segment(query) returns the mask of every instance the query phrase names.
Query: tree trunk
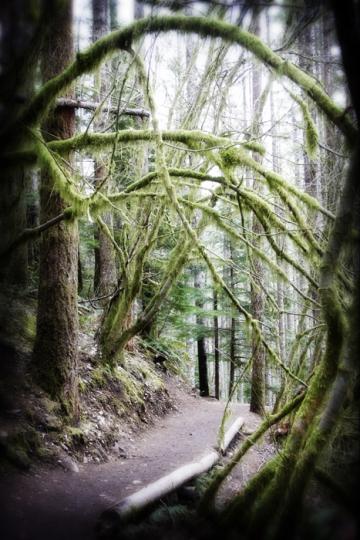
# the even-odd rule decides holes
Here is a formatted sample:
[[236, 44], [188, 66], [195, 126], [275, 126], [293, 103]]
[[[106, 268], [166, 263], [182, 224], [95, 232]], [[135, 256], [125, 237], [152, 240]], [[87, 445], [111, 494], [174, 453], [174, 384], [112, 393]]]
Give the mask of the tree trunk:
[[[34, 368], [36, 377], [41, 385], [52, 397], [61, 403], [65, 412], [70, 416], [76, 417], [78, 413], [77, 345], [78, 333], [77, 291], [78, 251], [78, 229], [76, 221], [63, 221], [43, 233], [41, 242], [40, 271], [38, 299], [37, 333], [34, 351]], [[63, 2], [53, 1], [53, 16], [49, 23], [51, 27], [49, 37], [44, 45], [42, 63], [42, 74], [45, 82], [61, 72], [73, 58], [72, 13], [72, 3], [68, 0]], [[57, 108], [45, 122], [43, 128], [44, 135], [48, 140], [63, 139], [73, 136], [75, 129], [75, 116], [73, 108]], [[40, 193], [41, 211], [41, 222], [45, 222], [58, 215], [66, 208], [60, 195], [56, 192], [53, 178], [46, 172], [42, 172]]]
[[[16, 167], [7, 175], [3, 175], [3, 179], [0, 183], [0, 214], [1, 250], [10, 244], [13, 239], [18, 237], [26, 227], [26, 196], [27, 186], [26, 181], [29, 177], [21, 167]], [[24, 242], [23, 244], [15, 248], [6, 259], [1, 258], [0, 273], [0, 283], [8, 285], [26, 285], [28, 274], [28, 259], [27, 246]]]
[[[204, 325], [204, 321], [202, 316], [198, 313], [196, 317], [197, 330], [198, 334], [197, 339], [198, 367], [199, 381], [199, 385], [200, 395], [204, 397], [210, 396], [209, 395], [208, 372], [207, 367], [207, 359], [205, 343], [205, 338], [203, 334]], [[195, 288], [200, 290], [202, 286], [201, 279], [201, 273], [199, 269], [195, 269], [194, 284]], [[196, 305], [199, 310], [203, 309], [203, 300], [199, 297], [196, 301]]]
[[83, 279], [83, 269], [81, 260], [80, 247], [79, 245], [78, 248], [78, 289], [79, 295], [83, 289], [84, 284]]
[[[215, 314], [213, 319], [214, 325], [214, 361], [215, 383], [215, 398], [219, 400], [220, 398], [219, 375], [220, 349], [219, 351], [219, 323], [218, 316]], [[213, 307], [215, 313], [218, 309], [218, 293], [214, 285], [213, 296]]]
[[[233, 316], [231, 319], [230, 334], [230, 345], [229, 350], [230, 364], [229, 387], [229, 399], [231, 398], [233, 393], [235, 380], [236, 358], [236, 320]], [[230, 271], [230, 287], [233, 293], [235, 293], [234, 272], [234, 268], [231, 264]], [[230, 260], [234, 262], [234, 251], [232, 242], [230, 242]]]
[[236, 366], [235, 351], [236, 350], [235, 343], [235, 325], [236, 321], [233, 317], [231, 320], [230, 335], [230, 355], [229, 353], [230, 359], [230, 366], [229, 389], [229, 399], [230, 397], [231, 399], [234, 388], [235, 378], [235, 370]]
[[[117, 275], [114, 248], [108, 236], [97, 226], [94, 234], [97, 245], [95, 252], [94, 289], [95, 293], [100, 296], [104, 296], [108, 295], [115, 290], [117, 279]], [[93, 21], [92, 34], [92, 41], [96, 41], [105, 35], [110, 32], [109, 7], [108, 0], [92, 0]], [[101, 156], [94, 164], [94, 181], [96, 187], [99, 187], [108, 174], [107, 168], [103, 163]], [[101, 103], [106, 93], [106, 66], [99, 70], [97, 81], [99, 93], [97, 101]], [[112, 232], [113, 227], [113, 217], [110, 211], [103, 213], [102, 219]], [[96, 130], [102, 126], [101, 118], [93, 124]], [[105, 191], [111, 179], [109, 178], [106, 186], [104, 186]], [[104, 303], [107, 303], [108, 299], [104, 299]]]
[[[41, 20], [41, 11], [44, 6], [37, 0], [31, 3], [24, 0], [15, 0], [10, 2], [2, 2], [0, 9], [0, 133], [4, 131], [13, 123], [32, 93], [36, 61], [36, 53], [40, 39], [38, 37]], [[10, 169], [0, 170], [0, 253], [26, 228], [26, 194], [29, 176], [20, 165]], [[0, 282], [6, 285], [26, 285], [27, 281], [28, 265], [27, 248], [26, 244], [22, 244], [11, 251], [9, 255], [0, 259]]]
[[[307, 73], [311, 75], [316, 76], [314, 65], [311, 59], [315, 55], [314, 46], [314, 42], [315, 40], [313, 34], [314, 28], [311, 26], [307, 26], [302, 33], [300, 41], [300, 48], [301, 54], [299, 58], [299, 66]], [[317, 180], [318, 166], [317, 161], [311, 160], [305, 151], [303, 156], [304, 162], [304, 180], [305, 190], [311, 195], [316, 198], [318, 197]], [[304, 143], [305, 148], [305, 132], [303, 129]], [[311, 225], [315, 227], [314, 221]]]
[[134, 18], [137, 20], [144, 17], [144, 5], [141, 1], [135, 0], [134, 1]]
[[[27, 205], [27, 228], [33, 228], [39, 226], [40, 222], [40, 212], [39, 189], [39, 176], [37, 171], [31, 171], [26, 172], [29, 176], [29, 184], [27, 193], [29, 201]], [[35, 267], [38, 271], [39, 255], [39, 242], [36, 240], [28, 242], [27, 248], [29, 266], [34, 271]]]
[[[260, 414], [264, 414], [265, 384], [265, 356], [263, 347], [254, 334], [252, 340], [252, 353], [253, 357], [252, 361], [251, 388], [250, 411]], [[263, 311], [263, 300], [262, 295], [257, 288], [252, 285], [251, 290], [251, 305], [253, 317], [258, 320], [261, 318]]]
[[200, 395], [204, 397], [209, 396], [208, 375], [207, 368], [207, 357], [205, 345], [205, 339], [202, 335], [197, 341], [198, 360], [199, 378], [199, 383]]
[[[342, 177], [344, 166], [344, 159], [341, 159], [330, 150], [325, 150], [326, 154], [326, 158], [322, 165], [323, 170], [320, 178], [321, 186], [322, 204], [333, 211], [335, 210], [339, 192], [338, 188], [339, 182]], [[321, 65], [322, 72], [320, 76], [328, 95], [332, 96], [336, 87], [336, 82], [332, 76], [331, 62], [333, 61], [332, 52], [336, 46], [336, 38], [334, 34], [334, 18], [328, 13], [324, 13], [321, 20], [322, 24], [321, 38], [322, 36], [321, 57], [324, 61]], [[324, 116], [324, 137], [327, 148], [332, 149], [341, 149], [343, 144], [341, 136], [335, 126]]]
[[[130, 326], [126, 325], [127, 315], [135, 298], [139, 292], [138, 287], [142, 280], [144, 259], [148, 253], [143, 246], [151, 247], [153, 237], [157, 234], [157, 230], [153, 229], [145, 240], [144, 244], [140, 248], [141, 253], [138, 262], [129, 273], [133, 276], [132, 280], [124, 285], [124, 290], [117, 293], [111, 300], [108, 312], [103, 321], [100, 339], [103, 361], [114, 365], [117, 359], [121, 359], [122, 353], [129, 340], [153, 324], [158, 312], [187, 261], [191, 250], [191, 242], [183, 237], [179, 240], [173, 251], [161, 282], [145, 309]], [[158, 214], [162, 215], [162, 208]]]
[[[265, 389], [265, 351], [253, 332], [252, 339], [252, 364], [251, 387], [250, 411], [260, 414], [264, 413]], [[261, 283], [263, 278], [263, 268], [260, 259], [253, 255], [252, 260], [251, 308], [251, 314], [254, 319], [261, 321], [263, 313], [263, 294], [257, 283]], [[261, 93], [261, 73], [258, 66], [254, 65], [252, 72], [252, 101], [253, 117], [256, 113]], [[259, 235], [263, 232], [261, 225], [256, 216], [253, 216], [252, 230], [254, 234], [253, 244], [261, 249]], [[258, 35], [260, 31], [259, 18], [260, 17], [256, 16], [254, 24], [253, 34]], [[260, 184], [254, 175], [253, 185], [254, 189], [260, 189]], [[253, 130], [254, 134], [259, 135], [259, 125], [254, 125]], [[255, 154], [253, 159], [260, 160], [259, 156]]]

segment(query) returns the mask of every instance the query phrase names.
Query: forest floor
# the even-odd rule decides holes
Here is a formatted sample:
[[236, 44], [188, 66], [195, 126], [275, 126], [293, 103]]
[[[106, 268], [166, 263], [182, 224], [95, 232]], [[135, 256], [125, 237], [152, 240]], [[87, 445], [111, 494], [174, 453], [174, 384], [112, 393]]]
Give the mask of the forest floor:
[[[118, 457], [110, 456], [106, 463], [82, 463], [70, 470], [61, 470], [52, 466], [37, 465], [27, 472], [6, 472], [1, 482], [0, 507], [2, 516], [0, 520], [0, 537], [5, 540], [39, 540], [46, 537], [55, 540], [91, 540], [94, 536], [94, 526], [101, 512], [121, 499], [178, 467], [203, 455], [216, 444], [217, 433], [226, 403], [198, 397], [187, 393], [180, 384], [170, 380], [169, 390], [176, 405], [176, 409], [156, 420], [153, 425], [140, 433], [125, 437], [118, 444]], [[275, 448], [268, 438], [249, 451], [228, 480], [219, 499], [224, 500], [238, 490], [274, 453]], [[249, 405], [231, 404], [232, 416], [228, 419], [227, 426], [239, 415], [245, 419], [242, 438], [257, 428], [260, 421], [258, 416], [249, 412]]]

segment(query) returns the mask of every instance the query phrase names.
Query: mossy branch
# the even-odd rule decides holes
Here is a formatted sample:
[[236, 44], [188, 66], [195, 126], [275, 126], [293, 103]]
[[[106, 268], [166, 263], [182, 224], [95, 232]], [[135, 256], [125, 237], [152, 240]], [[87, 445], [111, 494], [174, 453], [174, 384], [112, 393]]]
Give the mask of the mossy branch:
[[278, 74], [287, 77], [300, 87], [339, 128], [351, 143], [355, 141], [357, 135], [357, 131], [348, 116], [330, 98], [315, 79], [290, 62], [283, 59], [256, 36], [234, 25], [216, 19], [205, 17], [189, 17], [177, 15], [173, 16], [163, 16], [141, 19], [122, 29], [112, 33], [97, 41], [85, 51], [77, 54], [76, 60], [58, 76], [47, 82], [33, 99], [25, 110], [17, 124], [24, 125], [38, 125], [56, 97], [78, 77], [93, 70], [110, 54], [119, 49], [129, 50], [133, 42], [145, 34], [173, 31], [197, 34], [206, 37], [221, 38], [228, 42], [239, 44], [251, 52], [261, 61]]
[[[274, 522], [274, 512], [277, 504], [278, 498], [284, 494], [295, 471], [298, 473], [297, 462], [299, 458], [299, 452], [303, 451], [308, 437], [316, 429], [317, 421], [328, 395], [329, 390], [335, 378], [343, 347], [344, 337], [344, 319], [334, 289], [320, 289], [321, 297], [325, 322], [327, 323], [327, 341], [325, 353], [312, 378], [304, 400], [297, 414], [282, 454], [282, 458], [273, 481], [264, 492], [255, 505], [250, 526], [252, 534], [260, 535]], [[293, 487], [296, 490], [299, 485]]]
[[[297, 460], [293, 460], [294, 468], [290, 468], [292, 475], [287, 477], [287, 492], [286, 503], [280, 516], [281, 520], [276, 522], [275, 532], [283, 532], [284, 526], [289, 525], [298, 511], [298, 501], [302, 499], [306, 487], [317, 462], [318, 457], [327, 443], [336, 423], [347, 394], [351, 378], [355, 381], [354, 375], [359, 373], [358, 360], [359, 346], [358, 331], [360, 304], [360, 290], [357, 286], [355, 297], [349, 315], [350, 329], [340, 304], [335, 279], [338, 261], [346, 241], [350, 225], [354, 221], [355, 228], [359, 229], [358, 213], [358, 179], [360, 171], [360, 148], [357, 148], [345, 184], [342, 197], [338, 207], [335, 225], [330, 234], [330, 238], [321, 269], [321, 287], [320, 291], [323, 308], [324, 319], [327, 325], [327, 340], [325, 353], [321, 362], [322, 368], [319, 375], [323, 377], [322, 386], [319, 386], [319, 381], [312, 380], [309, 391], [320, 394], [323, 389], [323, 395], [327, 400], [320, 417], [305, 440], [305, 445]], [[359, 284], [359, 267], [355, 265], [356, 280]], [[278, 480], [273, 488], [281, 489], [281, 479]]]
[[242, 242], [252, 250], [261, 260], [265, 262], [275, 275], [288, 284], [306, 301], [312, 301], [312, 299], [307, 296], [293, 283], [292, 283], [287, 274], [277, 263], [265, 254], [265, 252], [258, 248], [245, 238], [245, 236], [240, 234], [232, 227], [224, 222], [220, 214], [214, 209], [204, 204], [188, 200], [183, 198], [179, 198], [179, 201], [183, 204], [192, 208], [197, 208], [210, 217], [219, 228], [227, 233], [232, 237]]
[[234, 453], [231, 459], [223, 468], [219, 470], [209, 486], [203, 495], [202, 499], [199, 506], [200, 512], [207, 512], [212, 509], [215, 496], [223, 482], [248, 451], [268, 430], [272, 426], [280, 421], [298, 407], [303, 400], [305, 395], [303, 392], [297, 396], [283, 407], [278, 413], [266, 416], [265, 420], [260, 425], [253, 435], [247, 438], [243, 444]]
[[305, 270], [304, 266], [299, 263], [285, 251], [280, 248], [272, 236], [270, 224], [268, 222], [262, 214], [256, 207], [250, 204], [251, 207], [255, 215], [256, 215], [264, 230], [266, 239], [269, 244], [278, 257], [286, 262], [293, 267], [308, 280], [311, 285], [316, 289], [318, 288], [318, 284], [310, 274]]
[[262, 494], [271, 483], [275, 475], [282, 458], [281, 455], [278, 454], [264, 465], [260, 470], [248, 483], [243, 491], [242, 491], [227, 504], [221, 513], [221, 522], [227, 527], [236, 525], [238, 531], [240, 527], [245, 532], [253, 506]]
[[[188, 147], [192, 148], [195, 144], [206, 145], [205, 148], [198, 147], [200, 151], [205, 153], [213, 146], [221, 150], [221, 157], [225, 164], [230, 167], [245, 166], [259, 173], [268, 182], [270, 187], [280, 186], [298, 199], [311, 209], [318, 211], [333, 221], [335, 216], [321, 205], [315, 198], [299, 189], [275, 172], [268, 170], [248, 154], [245, 149], [255, 150], [252, 143], [230, 140], [224, 137], [218, 137], [199, 130], [179, 130], [171, 131], [165, 130], [161, 132], [162, 140], [181, 143]], [[81, 134], [66, 140], [52, 141], [48, 143], [49, 150], [62, 154], [72, 151], [96, 151], [113, 145], [115, 139], [118, 144], [136, 144], [142, 142], [155, 142], [154, 130], [136, 130], [128, 129], [113, 133], [93, 133]], [[17, 152], [5, 156], [5, 161], [8, 166], [12, 164], [36, 164], [37, 157], [35, 152], [29, 151]], [[194, 178], [206, 180], [210, 178], [202, 177], [200, 173], [194, 172]], [[147, 185], [147, 179], [143, 178], [144, 186], [140, 184], [133, 188], [137, 189]], [[172, 172], [174, 176], [181, 176], [181, 173]]]
[[281, 187], [293, 195], [311, 209], [321, 212], [329, 218], [333, 220], [335, 216], [321, 205], [316, 199], [307, 193], [297, 188], [295, 185], [288, 182], [279, 174], [267, 169], [260, 163], [255, 160], [246, 152], [240, 148], [229, 148], [220, 152], [220, 155], [226, 166], [230, 167], [243, 166], [248, 167], [261, 175], [267, 182], [270, 188]]
[[[80, 150], [85, 150], [89, 151], [107, 147], [112, 145], [115, 139], [118, 144], [132, 144], [144, 142], [156, 142], [156, 137], [153, 129], [125, 129], [120, 131], [107, 133], [88, 133], [75, 136], [64, 141], [53, 141], [48, 145], [51, 149], [59, 153]], [[161, 131], [163, 141], [181, 144], [188, 148], [192, 147], [194, 143], [202, 144], [217, 149], [225, 149], [239, 145], [257, 152], [264, 152], [263, 146], [256, 143], [241, 141], [231, 140], [225, 137], [220, 137], [204, 131], [198, 130], [192, 130], [180, 129], [178, 130], [167, 130]], [[200, 146], [198, 152], [202, 151]]]
[[122, 276], [123, 281], [126, 277], [126, 262], [125, 257], [123, 251], [118, 244], [115, 239], [108, 226], [102, 219], [100, 216], [97, 216], [96, 221], [99, 227], [107, 237], [108, 237], [112, 244], [115, 250], [119, 257], [120, 261]]
[[147, 74], [142, 60], [136, 56], [136, 62], [139, 72], [139, 77], [148, 100], [149, 106], [152, 116], [152, 122], [154, 130], [156, 143], [156, 153], [158, 174], [163, 183], [171, 203], [179, 217], [189, 238], [191, 238], [197, 250], [206, 263], [214, 280], [224, 291], [234, 304], [238, 310], [244, 317], [246, 321], [252, 329], [256, 337], [268, 353], [270, 358], [283, 368], [286, 372], [290, 376], [306, 387], [308, 385], [289, 370], [265, 339], [261, 331], [259, 324], [241, 304], [216, 270], [205, 248], [200, 242], [196, 232], [191, 226], [178, 200], [175, 189], [171, 181], [165, 160], [164, 149], [161, 132], [158, 125], [154, 98], [147, 78]]
[[40, 129], [32, 132], [36, 151], [42, 168], [53, 178], [55, 187], [65, 202], [72, 206], [73, 211], [73, 215], [80, 215], [86, 212], [88, 208], [88, 199], [80, 194], [76, 189], [72, 180], [59, 165], [60, 157], [56, 158], [56, 154], [53, 154], [49, 149], [41, 134]]
[[[72, 151], [82, 151], [93, 152], [113, 146], [115, 141], [118, 144], [137, 144], [143, 142], [155, 142], [154, 130], [150, 129], [125, 129], [123, 130], [107, 133], [92, 133], [86, 132], [64, 140], [59, 140], [48, 142], [49, 149], [60, 154], [66, 154]], [[216, 136], [204, 131], [198, 130], [190, 130], [182, 129], [180, 130], [166, 130], [162, 131], [162, 137], [164, 141], [182, 144], [187, 148], [194, 148], [194, 143], [203, 144], [214, 149], [228, 148], [239, 145], [246, 149], [261, 153], [265, 151], [263, 146], [255, 141], [237, 141], [231, 140], [225, 137]], [[8, 153], [3, 156], [3, 161], [5, 166], [10, 167], [17, 165], [22, 165], [26, 166], [35, 165], [37, 161], [37, 154], [30, 149], [21, 151]], [[197, 152], [203, 152], [202, 146], [197, 146]]]
[[302, 112], [304, 121], [305, 139], [305, 148], [308, 155], [311, 160], [315, 159], [317, 155], [319, 139], [319, 134], [317, 128], [313, 119], [310, 113], [307, 103], [298, 96], [291, 92], [288, 92], [292, 98], [299, 106]]

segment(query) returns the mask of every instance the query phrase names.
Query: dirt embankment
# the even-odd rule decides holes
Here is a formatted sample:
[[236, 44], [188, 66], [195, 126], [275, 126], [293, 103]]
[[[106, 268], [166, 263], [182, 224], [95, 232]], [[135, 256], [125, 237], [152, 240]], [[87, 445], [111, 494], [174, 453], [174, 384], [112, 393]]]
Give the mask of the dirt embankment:
[[[14, 300], [6, 311], [0, 295], [0, 351], [1, 358], [0, 369], [0, 469], [6, 467], [8, 463], [23, 470], [28, 470], [37, 460], [76, 470], [76, 463], [94, 462], [99, 463], [106, 461], [112, 452], [119, 456], [118, 441], [146, 427], [156, 416], [161, 415], [172, 409], [172, 399], [166, 387], [167, 376], [163, 369], [155, 364], [153, 354], [135, 342], [131, 350], [127, 351], [121, 365], [111, 370], [100, 363], [94, 335], [99, 323], [99, 313], [92, 313], [83, 326], [79, 342], [79, 368], [80, 418], [76, 424], [69, 425], [62, 413], [58, 404], [49, 398], [33, 380], [31, 366], [31, 353], [35, 330], [35, 318], [36, 306], [33, 299]], [[10, 326], [13, 332], [8, 332]]]

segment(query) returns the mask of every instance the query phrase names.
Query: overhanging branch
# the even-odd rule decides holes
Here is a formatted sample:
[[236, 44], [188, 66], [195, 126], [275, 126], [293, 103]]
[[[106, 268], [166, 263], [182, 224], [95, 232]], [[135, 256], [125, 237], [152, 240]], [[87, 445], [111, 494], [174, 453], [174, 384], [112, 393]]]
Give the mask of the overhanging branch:
[[60, 93], [80, 76], [92, 70], [104, 60], [106, 56], [118, 50], [129, 50], [133, 42], [145, 34], [174, 31], [196, 34], [203, 37], [220, 38], [228, 42], [240, 45], [251, 52], [262, 62], [269, 67], [276, 73], [286, 77], [299, 86], [338, 127], [352, 144], [357, 138], [357, 129], [343, 110], [339, 108], [320, 86], [315, 79], [290, 62], [285, 60], [271, 49], [256, 36], [238, 27], [223, 21], [201, 17], [176, 16], [153, 17], [141, 19], [122, 29], [114, 32], [96, 42], [84, 52], [78, 53], [75, 61], [58, 76], [47, 82], [29, 104], [19, 120], [3, 138], [5, 143], [13, 137], [19, 137], [19, 131], [25, 125], [35, 125], [39, 123], [53, 101]]
[[143, 118], [149, 118], [151, 114], [147, 110], [140, 108], [121, 108], [110, 106], [112, 107], [104, 106], [102, 107], [100, 103], [93, 102], [66, 98], [57, 98], [56, 103], [56, 107], [62, 107], [77, 108], [94, 111], [101, 108], [101, 111], [105, 112], [109, 112], [113, 114], [132, 116]]

